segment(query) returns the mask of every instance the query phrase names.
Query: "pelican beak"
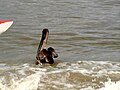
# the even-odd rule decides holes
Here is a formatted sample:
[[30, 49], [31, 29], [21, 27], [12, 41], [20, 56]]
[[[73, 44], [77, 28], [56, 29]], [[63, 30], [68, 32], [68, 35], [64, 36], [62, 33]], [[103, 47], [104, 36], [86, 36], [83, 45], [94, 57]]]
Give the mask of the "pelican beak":
[[55, 58], [59, 57], [58, 56], [58, 54], [56, 52], [52, 52], [52, 56]]

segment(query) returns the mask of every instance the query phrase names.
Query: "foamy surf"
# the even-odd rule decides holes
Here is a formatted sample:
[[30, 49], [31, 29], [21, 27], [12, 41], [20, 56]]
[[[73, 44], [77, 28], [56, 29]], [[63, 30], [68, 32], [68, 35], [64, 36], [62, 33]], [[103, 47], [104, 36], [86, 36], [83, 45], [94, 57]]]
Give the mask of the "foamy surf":
[[3, 90], [120, 90], [120, 71], [119, 73], [120, 67], [120, 63], [96, 61], [80, 61], [76, 62], [64, 62], [60, 63], [55, 66], [54, 65], [52, 66], [47, 65], [42, 67], [37, 66], [28, 64], [9, 66], [5, 64], [1, 64], [0, 67], [0, 89]]
[[104, 83], [104, 87], [103, 87], [97, 90], [120, 90], [120, 81], [114, 82], [113, 83], [110, 79], [109, 81]]

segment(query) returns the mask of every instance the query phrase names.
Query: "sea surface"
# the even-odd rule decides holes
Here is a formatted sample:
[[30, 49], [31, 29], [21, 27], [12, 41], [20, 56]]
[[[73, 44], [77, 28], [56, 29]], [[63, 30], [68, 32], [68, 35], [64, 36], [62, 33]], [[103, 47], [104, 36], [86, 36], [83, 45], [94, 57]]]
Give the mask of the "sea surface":
[[[120, 90], [120, 0], [0, 0], [0, 19], [9, 19], [14, 21], [14, 24], [5, 32], [0, 35], [0, 90]], [[59, 57], [55, 59], [55, 64], [51, 65], [46, 64], [41, 66], [35, 66], [35, 58], [43, 27], [44, 28], [48, 28], [50, 33], [48, 38], [47, 47], [51, 46], [55, 48], [57, 53], [58, 53]]]

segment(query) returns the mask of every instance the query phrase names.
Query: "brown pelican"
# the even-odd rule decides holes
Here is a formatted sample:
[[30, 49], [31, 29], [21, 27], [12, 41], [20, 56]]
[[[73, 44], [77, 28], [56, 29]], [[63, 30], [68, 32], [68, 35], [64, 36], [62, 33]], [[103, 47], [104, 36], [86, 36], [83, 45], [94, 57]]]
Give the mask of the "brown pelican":
[[39, 45], [37, 52], [36, 58], [37, 60], [36, 61], [36, 65], [46, 63], [53, 64], [54, 63], [54, 59], [52, 58], [57, 58], [58, 56], [59, 55], [55, 52], [54, 48], [50, 47], [47, 49], [45, 49], [48, 37], [49, 33], [48, 29], [44, 28], [46, 29], [43, 29], [42, 33], [42, 37], [40, 42]]

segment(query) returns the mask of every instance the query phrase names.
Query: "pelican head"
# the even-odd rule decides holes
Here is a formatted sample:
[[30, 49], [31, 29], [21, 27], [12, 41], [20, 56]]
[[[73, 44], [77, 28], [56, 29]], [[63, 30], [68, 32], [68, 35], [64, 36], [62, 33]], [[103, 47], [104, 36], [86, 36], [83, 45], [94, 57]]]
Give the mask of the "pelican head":
[[58, 54], [56, 53], [54, 48], [50, 47], [48, 49], [49, 54], [52, 55], [53, 58], [57, 58], [58, 56]]

